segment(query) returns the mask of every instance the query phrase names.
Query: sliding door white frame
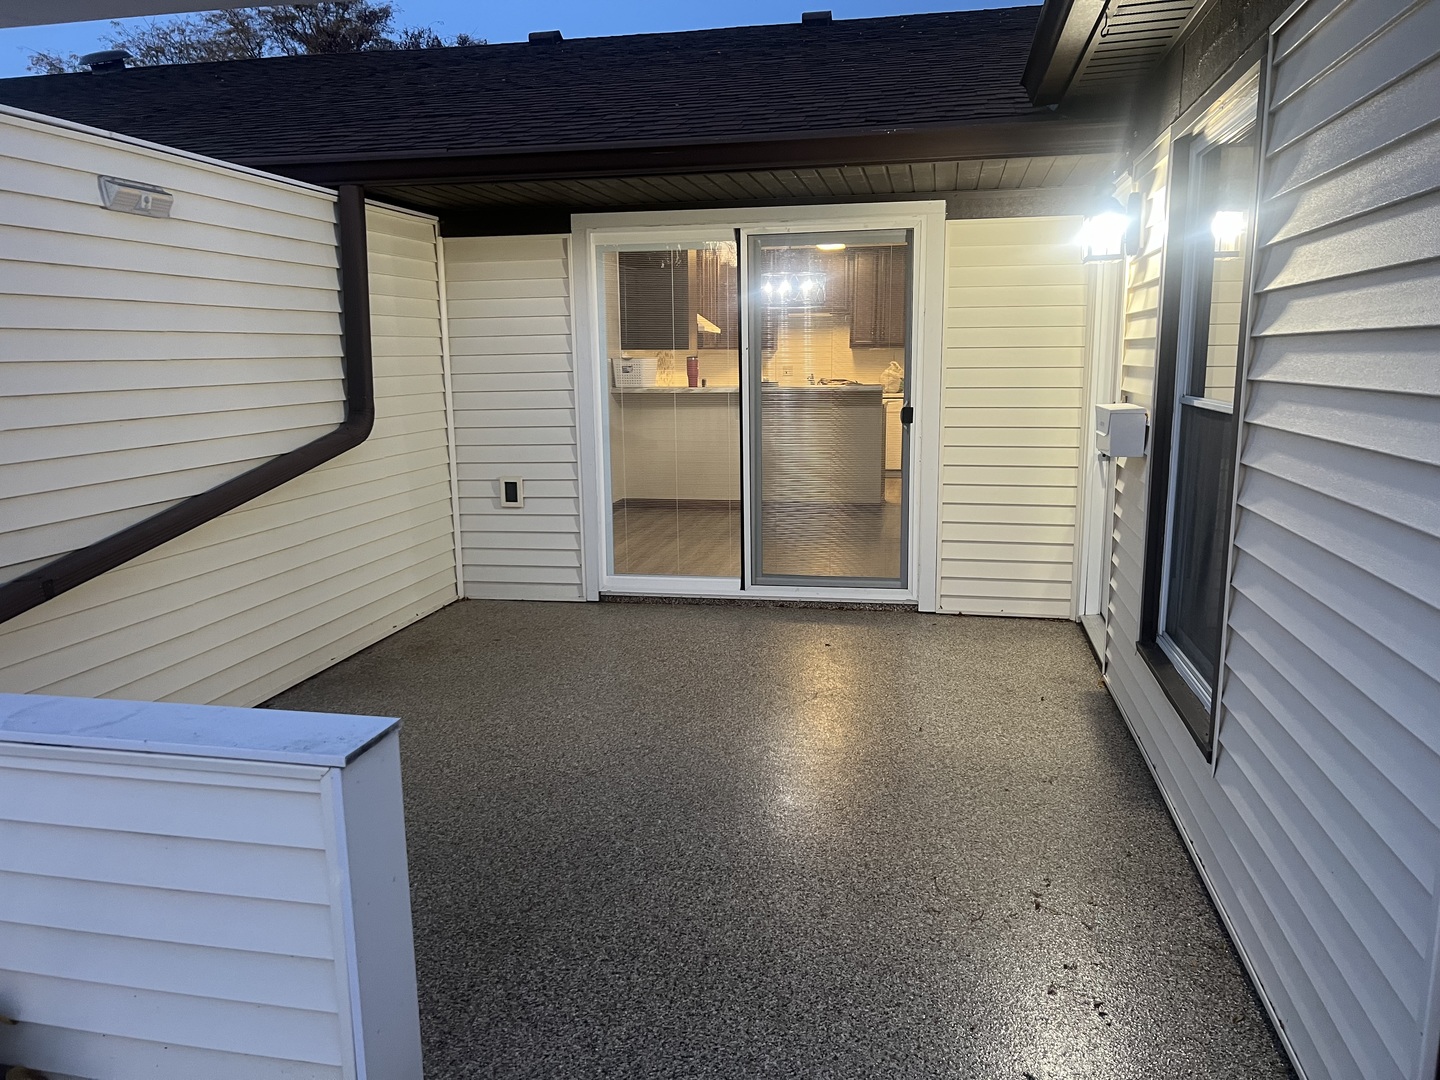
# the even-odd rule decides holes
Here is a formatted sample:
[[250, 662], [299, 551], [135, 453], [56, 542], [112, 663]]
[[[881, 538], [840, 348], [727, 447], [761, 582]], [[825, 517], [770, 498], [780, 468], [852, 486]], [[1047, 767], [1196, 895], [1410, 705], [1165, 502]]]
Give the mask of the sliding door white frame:
[[[597, 600], [601, 592], [696, 597], [736, 597], [917, 603], [921, 610], [934, 612], [938, 601], [941, 401], [943, 336], [945, 206], [942, 200], [854, 205], [577, 215], [572, 220], [573, 331], [576, 351], [575, 379], [585, 598]], [[821, 231], [825, 230], [910, 229], [913, 235], [915, 276], [911, 317], [912, 364], [907, 398], [915, 407], [915, 421], [909, 431], [912, 468], [909, 529], [909, 586], [901, 589], [750, 585], [742, 591], [738, 580], [677, 577], [646, 577], [611, 574], [606, 508], [610, 502], [606, 413], [609, 376], [602, 358], [597, 248], [613, 244], [669, 244], [709, 240], [735, 241], [736, 234]], [[742, 365], [747, 371], [749, 342], [742, 338]], [[749, 469], [743, 469], [744, 499], [749, 499]], [[742, 396], [748, 396], [747, 380], [742, 379]]]

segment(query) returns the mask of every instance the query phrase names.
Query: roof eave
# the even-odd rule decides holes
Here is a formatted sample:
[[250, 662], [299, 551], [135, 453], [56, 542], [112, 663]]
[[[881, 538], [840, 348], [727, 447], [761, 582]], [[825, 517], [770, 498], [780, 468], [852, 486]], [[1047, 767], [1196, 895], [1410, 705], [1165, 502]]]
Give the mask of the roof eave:
[[327, 186], [343, 183], [375, 184], [479, 182], [530, 179], [573, 179], [590, 177], [787, 168], [818, 168], [923, 161], [1108, 153], [1123, 148], [1127, 131], [1122, 120], [1072, 121], [1039, 116], [1028, 120], [992, 122], [942, 128], [833, 134], [798, 138], [790, 136], [754, 140], [638, 146], [561, 147], [508, 153], [476, 154], [472, 152], [376, 155], [319, 159], [312, 155], [250, 157], [239, 163]]
[[1021, 82], [1036, 106], [1058, 104], [1064, 97], [1105, 11], [1105, 0], [1045, 0]]

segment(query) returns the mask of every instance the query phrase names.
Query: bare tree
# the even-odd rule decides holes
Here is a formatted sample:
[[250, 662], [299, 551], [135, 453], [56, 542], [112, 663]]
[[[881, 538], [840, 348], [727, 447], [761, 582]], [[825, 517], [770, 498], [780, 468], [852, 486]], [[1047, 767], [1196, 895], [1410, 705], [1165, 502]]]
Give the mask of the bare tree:
[[[396, 5], [380, 0], [327, 0], [312, 5], [252, 7], [209, 12], [128, 26], [112, 21], [112, 31], [103, 39], [105, 47], [130, 52], [135, 66], [146, 66], [257, 58], [267, 56], [432, 48], [485, 44], [484, 40], [462, 33], [446, 38], [432, 28], [396, 26]], [[55, 74], [83, 70], [78, 54], [32, 53], [28, 69], [39, 74]]]

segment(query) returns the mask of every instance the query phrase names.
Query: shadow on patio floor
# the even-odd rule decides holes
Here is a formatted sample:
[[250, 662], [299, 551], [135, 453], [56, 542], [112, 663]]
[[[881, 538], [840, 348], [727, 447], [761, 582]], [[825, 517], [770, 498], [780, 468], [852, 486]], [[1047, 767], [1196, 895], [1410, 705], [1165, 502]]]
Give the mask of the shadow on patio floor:
[[1291, 1074], [1135, 747], [1101, 683], [1080, 631], [1073, 623], [785, 608], [459, 602], [274, 700], [275, 707], [400, 715], [426, 1080], [478, 1077], [666, 1077], [1281, 1078]]

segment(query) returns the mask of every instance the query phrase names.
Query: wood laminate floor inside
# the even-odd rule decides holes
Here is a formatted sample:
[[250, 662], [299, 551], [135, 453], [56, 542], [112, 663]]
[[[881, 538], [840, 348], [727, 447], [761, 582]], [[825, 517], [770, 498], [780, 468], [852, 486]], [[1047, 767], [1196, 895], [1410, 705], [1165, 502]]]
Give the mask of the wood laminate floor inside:
[[[762, 508], [763, 572], [768, 575], [900, 580], [903, 542], [902, 484], [899, 476], [886, 477], [883, 503], [867, 506], [799, 506], [795, 504], [768, 504]], [[612, 511], [614, 564], [616, 574], [739, 578], [741, 570], [742, 532], [741, 502], [736, 501], [707, 507], [679, 504], [668, 507], [619, 505]]]

